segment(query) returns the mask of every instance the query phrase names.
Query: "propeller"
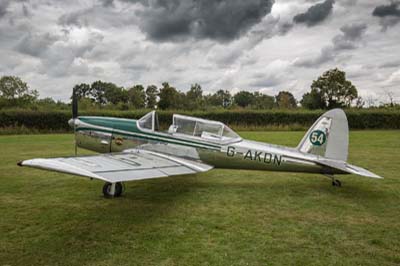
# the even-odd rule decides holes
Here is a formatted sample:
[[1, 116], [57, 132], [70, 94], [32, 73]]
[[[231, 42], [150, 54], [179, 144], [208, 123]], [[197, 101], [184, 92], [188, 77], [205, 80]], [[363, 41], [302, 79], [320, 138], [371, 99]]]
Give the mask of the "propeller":
[[73, 90], [72, 99], [72, 116], [74, 132], [75, 142], [75, 148], [74, 146], [75, 152], [75, 156], [77, 156], [77, 148], [76, 131], [76, 119], [78, 116], [78, 100], [77, 95], [75, 87]]

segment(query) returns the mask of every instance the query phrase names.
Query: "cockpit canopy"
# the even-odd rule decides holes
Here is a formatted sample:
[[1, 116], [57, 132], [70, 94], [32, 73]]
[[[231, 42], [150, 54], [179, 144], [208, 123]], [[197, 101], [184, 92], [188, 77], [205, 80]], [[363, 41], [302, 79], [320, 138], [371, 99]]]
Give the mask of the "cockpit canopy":
[[[168, 133], [177, 136], [194, 138], [198, 139], [202, 139], [206, 141], [221, 143], [228, 143], [233, 141], [237, 141], [241, 139], [239, 135], [237, 134], [227, 126], [220, 122], [193, 117], [183, 115], [173, 114], [173, 124], [169, 128]], [[152, 111], [144, 116], [138, 120], [138, 124], [139, 128], [154, 131], [159, 131], [159, 124], [157, 115], [155, 111]]]
[[169, 132], [175, 134], [181, 134], [200, 138], [211, 141], [224, 142], [235, 139], [240, 139], [240, 136], [238, 135], [227, 126], [220, 122], [202, 119], [188, 116], [174, 114], [173, 119], [173, 125], [170, 127]]

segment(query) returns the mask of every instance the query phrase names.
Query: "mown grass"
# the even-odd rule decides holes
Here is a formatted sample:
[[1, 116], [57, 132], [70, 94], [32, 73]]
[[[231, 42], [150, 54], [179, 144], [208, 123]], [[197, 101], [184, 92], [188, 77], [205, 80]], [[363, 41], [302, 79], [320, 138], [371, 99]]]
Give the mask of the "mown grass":
[[[369, 169], [386, 179], [376, 180], [351, 175], [341, 177], [343, 188], [332, 187], [329, 180], [317, 175], [248, 171], [213, 170], [207, 173], [127, 183], [125, 196], [111, 200], [104, 199], [101, 194], [102, 182], [61, 174], [17, 167], [15, 163], [21, 159], [69, 155], [73, 154], [72, 135], [34, 135], [0, 136], [0, 265], [400, 265], [400, 131], [357, 131], [350, 134], [350, 162]], [[286, 145], [295, 146], [302, 137], [303, 132], [241, 132], [242, 136], [256, 140]]]

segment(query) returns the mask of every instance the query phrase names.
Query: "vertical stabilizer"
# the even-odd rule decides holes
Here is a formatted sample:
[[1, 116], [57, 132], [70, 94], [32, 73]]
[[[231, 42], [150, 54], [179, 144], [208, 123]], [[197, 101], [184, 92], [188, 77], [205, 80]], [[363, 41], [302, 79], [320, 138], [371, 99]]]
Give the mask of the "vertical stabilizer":
[[317, 119], [317, 120], [304, 136], [297, 148], [300, 152], [309, 153], [322, 156], [331, 159], [347, 161], [348, 153], [348, 134], [349, 134], [347, 117], [342, 109], [334, 109], [325, 113]]

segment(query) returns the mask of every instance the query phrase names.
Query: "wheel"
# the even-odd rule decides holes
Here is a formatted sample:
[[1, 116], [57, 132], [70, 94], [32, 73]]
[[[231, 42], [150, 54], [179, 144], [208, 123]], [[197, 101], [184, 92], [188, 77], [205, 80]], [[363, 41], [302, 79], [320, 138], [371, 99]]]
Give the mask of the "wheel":
[[121, 182], [119, 182], [115, 183], [115, 191], [113, 196], [111, 193], [111, 188], [112, 184], [107, 182], [108, 183], [105, 183], [103, 187], [103, 191], [104, 197], [109, 198], [117, 197], [121, 196], [123, 190], [123, 186], [122, 186]]
[[336, 179], [332, 181], [332, 186], [341, 187], [341, 181]]

